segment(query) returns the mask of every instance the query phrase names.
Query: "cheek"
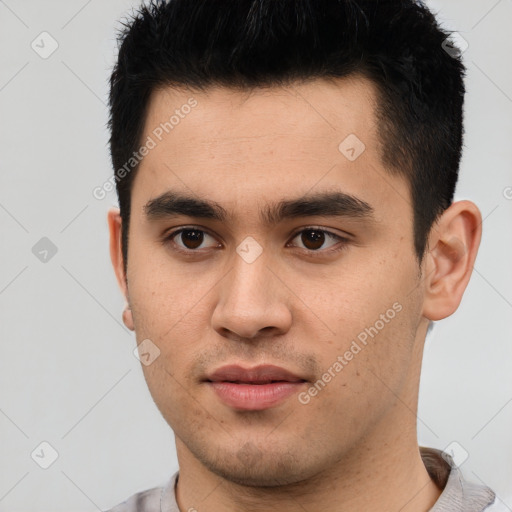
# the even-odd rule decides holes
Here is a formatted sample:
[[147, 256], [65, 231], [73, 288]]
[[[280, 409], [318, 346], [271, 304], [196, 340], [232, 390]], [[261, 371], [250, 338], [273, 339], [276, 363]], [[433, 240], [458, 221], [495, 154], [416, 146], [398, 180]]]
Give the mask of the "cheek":
[[400, 270], [393, 259], [391, 265], [382, 259], [372, 264], [348, 273], [339, 272], [337, 280], [325, 279], [322, 285], [313, 289], [304, 285], [300, 292], [304, 302], [315, 315], [308, 314], [307, 318], [317, 318], [312, 322], [298, 320], [300, 330], [310, 338], [316, 336], [321, 342], [321, 346], [313, 347], [320, 359], [324, 371], [336, 375], [330, 388], [338, 387], [341, 393], [347, 393], [341, 388], [348, 387], [351, 394], [363, 396], [373, 394], [378, 396], [384, 386], [379, 377], [392, 388], [399, 387], [413, 356], [416, 331], [421, 314], [421, 299], [418, 288], [412, 293], [417, 283], [417, 269], [413, 262], [408, 265], [402, 264]]
[[204, 272], [194, 264], [184, 264], [178, 265], [172, 262], [166, 252], [160, 248], [154, 248], [153, 242], [153, 250], [136, 250], [129, 256], [128, 279], [129, 293], [136, 326], [138, 333], [150, 334], [156, 338], [163, 341], [168, 337], [176, 337], [179, 332], [188, 332], [190, 337], [202, 327], [196, 320], [198, 314], [204, 311], [204, 306], [209, 299], [208, 294], [214, 287], [218, 279], [211, 273]]
[[164, 418], [180, 437], [186, 436], [187, 432], [194, 432], [198, 436], [203, 429], [212, 429], [211, 424], [217, 421], [215, 411], [210, 409], [212, 405], [197, 399], [194, 389], [184, 374], [179, 371], [181, 367], [178, 361], [171, 362], [174, 358], [172, 354], [166, 352], [151, 365], [143, 368], [144, 376], [149, 390], [154, 402]]
[[375, 425], [408, 386], [411, 365], [414, 355], [414, 332], [406, 317], [410, 314], [404, 306], [400, 311], [390, 310], [387, 324], [377, 316], [368, 315], [372, 320], [367, 322], [367, 326], [361, 329], [353, 325], [349, 328], [344, 322], [340, 321], [336, 342], [321, 347], [321, 363], [323, 372], [301, 397], [303, 407], [308, 408], [309, 417], [321, 417], [326, 429], [331, 425], [335, 425], [336, 432], [342, 433], [349, 438], [361, 434], [361, 429]]

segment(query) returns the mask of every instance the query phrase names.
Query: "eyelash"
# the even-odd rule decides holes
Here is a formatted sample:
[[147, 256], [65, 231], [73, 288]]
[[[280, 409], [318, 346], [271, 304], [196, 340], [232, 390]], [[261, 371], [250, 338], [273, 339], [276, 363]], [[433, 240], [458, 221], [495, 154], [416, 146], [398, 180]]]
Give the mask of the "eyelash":
[[[295, 239], [300, 234], [307, 231], [313, 231], [320, 232], [339, 241], [338, 247], [334, 249], [322, 250], [321, 249], [315, 250], [300, 248], [297, 249], [307, 252], [308, 256], [316, 257], [330, 255], [344, 250], [350, 241], [348, 238], [336, 234], [330, 231], [314, 226], [308, 226], [297, 231], [291, 236], [290, 240]], [[184, 249], [180, 247], [174, 242], [174, 238], [181, 233], [187, 231], [199, 231], [213, 237], [208, 231], [196, 226], [185, 226], [164, 235], [162, 242], [165, 245], [173, 245], [172, 250], [187, 256], [192, 256], [200, 254], [201, 249]]]

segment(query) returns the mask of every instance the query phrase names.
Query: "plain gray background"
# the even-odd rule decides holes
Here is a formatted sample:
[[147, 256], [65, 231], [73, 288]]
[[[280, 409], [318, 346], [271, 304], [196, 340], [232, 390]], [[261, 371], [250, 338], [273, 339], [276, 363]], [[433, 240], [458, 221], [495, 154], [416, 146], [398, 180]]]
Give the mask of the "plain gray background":
[[[124, 304], [109, 261], [106, 213], [109, 206], [118, 204], [114, 192], [101, 201], [94, 198], [91, 191], [111, 176], [106, 131], [108, 78], [115, 54], [117, 22], [139, 3], [133, 0], [64, 0], [0, 0], [0, 224], [1, 228], [0, 317], [0, 511], [95, 511], [110, 507], [138, 491], [164, 483], [177, 468], [173, 435], [152, 401], [134, 352], [136, 338], [121, 323]], [[445, 26], [460, 33], [469, 45], [463, 56], [468, 67], [465, 147], [456, 199], [475, 200], [484, 216], [482, 245], [469, 286], [458, 313], [436, 325], [426, 344], [419, 402], [418, 427], [420, 444], [444, 449], [450, 445], [463, 462], [460, 467], [467, 478], [491, 486], [512, 511], [512, 135], [511, 0], [438, 0], [429, 2]], [[46, 470], [39, 466], [51, 463], [54, 449], [58, 457]]]

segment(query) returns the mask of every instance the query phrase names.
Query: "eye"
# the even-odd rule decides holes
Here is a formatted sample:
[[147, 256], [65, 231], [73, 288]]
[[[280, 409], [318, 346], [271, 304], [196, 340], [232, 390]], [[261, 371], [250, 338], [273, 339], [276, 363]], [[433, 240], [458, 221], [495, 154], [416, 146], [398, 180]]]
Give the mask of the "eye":
[[[347, 243], [349, 242], [349, 239], [326, 230], [315, 227], [309, 227], [296, 233], [295, 234], [292, 240], [299, 239], [303, 249], [307, 250], [309, 252], [319, 252], [323, 254], [328, 253], [336, 252], [345, 248]], [[327, 250], [319, 251], [326, 242], [329, 243], [330, 240], [330, 245], [327, 245]], [[335, 247], [338, 243], [338, 248], [329, 250], [331, 247]]]
[[[205, 247], [201, 247], [204, 242], [208, 240], [208, 238], [215, 239], [205, 231], [197, 228], [198, 227], [185, 227], [174, 231], [165, 236], [164, 243], [170, 243], [175, 247], [178, 252], [198, 252], [197, 250]], [[208, 247], [219, 247], [220, 243], [216, 243]]]
[[[317, 256], [323, 256], [343, 250], [348, 244], [350, 240], [327, 230], [312, 226], [296, 232], [291, 240], [299, 239], [299, 244], [298, 246], [289, 242], [286, 247], [295, 246], [306, 251], [308, 255]], [[162, 240], [164, 244], [170, 244], [172, 250], [188, 255], [199, 254], [201, 253], [200, 249], [221, 248], [222, 246], [215, 238], [204, 230], [194, 226], [180, 228], [171, 232], [164, 236]], [[208, 246], [208, 239], [212, 240]]]

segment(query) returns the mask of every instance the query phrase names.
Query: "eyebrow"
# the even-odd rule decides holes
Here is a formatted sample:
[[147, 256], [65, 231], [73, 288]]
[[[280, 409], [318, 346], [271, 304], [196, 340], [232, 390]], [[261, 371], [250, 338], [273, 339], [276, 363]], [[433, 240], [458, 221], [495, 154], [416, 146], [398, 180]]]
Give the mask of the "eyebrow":
[[[324, 216], [351, 218], [374, 221], [374, 209], [370, 204], [355, 196], [343, 192], [333, 191], [305, 195], [295, 199], [289, 199], [265, 206], [260, 212], [260, 220], [267, 225], [274, 225], [284, 220], [301, 217]], [[155, 221], [178, 216], [184, 216], [221, 221], [225, 222], [230, 216], [226, 209], [217, 202], [190, 195], [185, 195], [172, 191], [167, 191], [161, 195], [148, 201], [144, 207], [144, 211], [149, 221]]]

